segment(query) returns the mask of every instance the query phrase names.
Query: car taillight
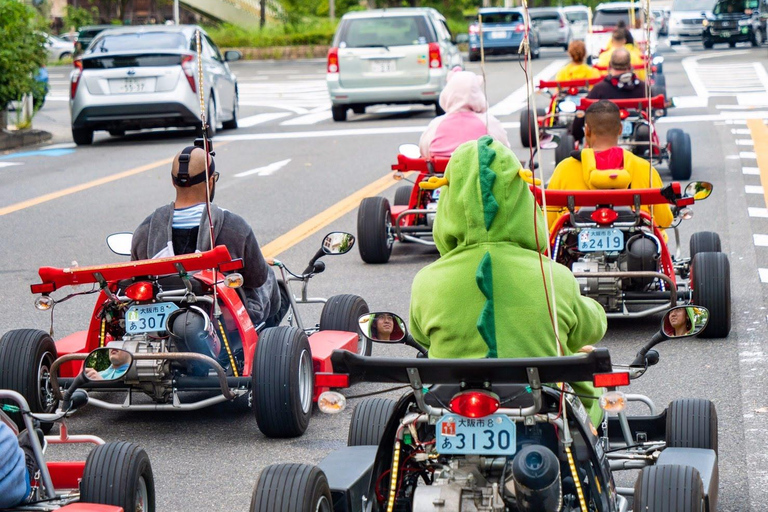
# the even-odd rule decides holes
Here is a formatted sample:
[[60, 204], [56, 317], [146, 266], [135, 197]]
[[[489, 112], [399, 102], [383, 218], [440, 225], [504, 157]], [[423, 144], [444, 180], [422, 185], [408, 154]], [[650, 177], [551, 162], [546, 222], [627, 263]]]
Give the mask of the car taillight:
[[428, 47], [429, 59], [429, 67], [433, 69], [437, 69], [442, 67], [442, 61], [440, 48], [439, 43], [433, 42], [435, 43], [429, 43]]
[[498, 397], [490, 392], [476, 390], [463, 392], [456, 395], [451, 399], [449, 406], [450, 410], [454, 413], [465, 417], [474, 418], [479, 418], [487, 416], [499, 410], [500, 404]]
[[337, 47], [333, 47], [329, 49], [327, 59], [327, 73], [339, 73], [339, 68], [338, 49]]
[[614, 210], [610, 208], [599, 208], [594, 211], [591, 215], [592, 220], [601, 225], [609, 225], [613, 223], [618, 217], [618, 213]]
[[628, 116], [629, 118], [629, 113], [628, 111], [624, 109], [620, 109], [620, 118], [621, 120], [625, 120]]
[[70, 89], [70, 99], [74, 99], [79, 83], [82, 73], [83, 67], [82, 60], [78, 59], [73, 61], [74, 71], [71, 78]]
[[568, 89], [568, 94], [572, 96], [576, 96], [579, 92], [579, 91], [578, 87], [573, 86]]
[[125, 291], [125, 295], [129, 298], [136, 301], [146, 301], [154, 299], [154, 290], [152, 282], [140, 281], [128, 286]]
[[193, 55], [183, 55], [182, 58], [181, 67], [193, 92], [197, 93], [193, 66], [193, 62], [196, 56]]
[[630, 376], [628, 372], [616, 372], [612, 373], [593, 374], [593, 383], [596, 388], [609, 388], [629, 385], [630, 381]]
[[479, 26], [476, 24], [474, 24], [469, 26], [469, 33], [472, 34], [478, 34], [479, 32]]
[[525, 24], [521, 23], [515, 27], [515, 31], [518, 32], [524, 32], [525, 30]]

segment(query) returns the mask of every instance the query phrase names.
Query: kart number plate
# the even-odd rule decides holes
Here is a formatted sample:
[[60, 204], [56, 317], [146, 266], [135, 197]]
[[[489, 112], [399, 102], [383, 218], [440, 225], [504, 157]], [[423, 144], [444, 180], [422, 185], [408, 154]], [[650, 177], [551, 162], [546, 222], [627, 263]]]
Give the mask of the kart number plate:
[[438, 201], [438, 200], [440, 196], [440, 190], [442, 189], [435, 189], [432, 193], [432, 197], [433, 201]]
[[436, 424], [436, 449], [440, 454], [463, 455], [513, 455], [516, 451], [516, 430], [515, 425], [506, 415], [496, 414], [481, 418], [473, 419], [452, 414], [448, 414], [441, 417]]
[[124, 79], [110, 80], [110, 92], [120, 94], [154, 92], [154, 78], [126, 78]]
[[141, 333], [159, 331], [165, 331], [165, 323], [167, 318], [170, 313], [178, 309], [177, 305], [173, 303], [157, 303], [153, 304], [133, 306], [128, 309], [125, 315], [125, 329], [127, 334]]
[[622, 231], [618, 229], [584, 229], [579, 233], [578, 242], [578, 248], [579, 252], [616, 251], [621, 251], [624, 247], [624, 237]]
[[374, 73], [390, 73], [396, 71], [396, 60], [372, 60], [371, 63], [371, 71]]
[[508, 35], [506, 31], [493, 31], [495, 32], [490, 32], [489, 35], [490, 39], [505, 39], [509, 36]]
[[629, 137], [632, 135], [633, 131], [633, 124], [632, 122], [628, 120], [624, 120], [623, 122], [622, 120], [622, 137]]

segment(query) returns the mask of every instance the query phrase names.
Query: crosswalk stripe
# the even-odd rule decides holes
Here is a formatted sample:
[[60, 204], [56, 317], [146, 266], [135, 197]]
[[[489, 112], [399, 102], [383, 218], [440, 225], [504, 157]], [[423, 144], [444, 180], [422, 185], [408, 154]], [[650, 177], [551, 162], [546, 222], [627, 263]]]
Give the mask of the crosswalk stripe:
[[[768, 218], [768, 208], [748, 207], [748, 213], [750, 217]], [[766, 235], [761, 235], [764, 236]]]
[[241, 119], [238, 122], [238, 126], [242, 128], [250, 127], [270, 121], [286, 117], [292, 114], [285, 112], [278, 112], [274, 113], [267, 113], [259, 114]]

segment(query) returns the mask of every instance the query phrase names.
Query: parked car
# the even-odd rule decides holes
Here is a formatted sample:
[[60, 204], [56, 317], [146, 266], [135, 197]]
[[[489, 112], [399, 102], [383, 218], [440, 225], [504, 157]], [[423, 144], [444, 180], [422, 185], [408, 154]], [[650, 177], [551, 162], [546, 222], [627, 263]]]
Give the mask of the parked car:
[[332, 104], [333, 121], [345, 121], [350, 107], [355, 114], [364, 113], [367, 106], [382, 104], [415, 104], [434, 105], [438, 115], [444, 114], [438, 103], [440, 93], [445, 85], [448, 72], [455, 66], [463, 66], [462, 58], [444, 17], [433, 8], [396, 8], [389, 9], [349, 12], [340, 21], [327, 58], [327, 85]]
[[703, 23], [707, 12], [711, 10], [714, 4], [714, 0], [673, 0], [668, 25], [668, 40], [670, 45], [678, 45], [684, 42], [691, 41], [701, 41], [702, 35], [704, 28]]
[[764, 0], [718, 0], [711, 12], [704, 20], [704, 30], [702, 36], [703, 43], [705, 48], [712, 48], [715, 43], [728, 43], [730, 47], [734, 47], [738, 42], [749, 42], [756, 47], [762, 45], [766, 38], [766, 20], [761, 16], [761, 12], [768, 14], [768, 6]]
[[65, 40], [53, 35], [42, 33], [46, 39], [45, 46], [48, 52], [49, 60], [60, 60], [65, 58], [72, 57], [74, 49], [73, 43]]
[[76, 36], [75, 37], [75, 54], [78, 55], [85, 51], [96, 36], [104, 30], [117, 28], [115, 25], [96, 25], [92, 26], [86, 26], [80, 27]]
[[236, 51], [227, 51], [223, 55], [205, 32], [198, 26], [182, 25], [178, 26], [149, 26], [123, 27], [102, 32], [93, 41], [86, 52], [74, 62], [75, 68], [70, 77], [70, 105], [73, 140], [78, 144], [91, 144], [95, 130], [107, 130], [113, 136], [123, 135], [125, 131], [161, 127], [197, 127], [202, 133], [195, 36], [196, 29], [201, 31], [202, 59], [204, 70], [204, 98], [210, 137], [220, 128], [237, 128], [238, 92], [236, 78], [226, 63], [240, 59], [241, 55]]
[[[482, 30], [483, 34], [482, 49], [485, 55], [517, 54], [525, 33], [525, 16], [523, 11], [519, 9], [489, 8], [479, 9], [478, 13], [482, 18]], [[481, 56], [480, 23], [476, 21], [469, 25], [469, 61], [479, 61]], [[538, 32], [534, 27], [530, 30], [531, 58], [539, 58], [540, 50]]]
[[589, 19], [591, 15], [591, 12], [589, 7], [581, 5], [574, 5], [561, 8], [571, 26], [571, 38], [574, 40], [585, 40], [588, 32]]
[[567, 50], [569, 44], [571, 39], [571, 27], [563, 11], [557, 8], [531, 8], [529, 11], [531, 22], [537, 29], [539, 37], [539, 42], [541, 46], [560, 46]]

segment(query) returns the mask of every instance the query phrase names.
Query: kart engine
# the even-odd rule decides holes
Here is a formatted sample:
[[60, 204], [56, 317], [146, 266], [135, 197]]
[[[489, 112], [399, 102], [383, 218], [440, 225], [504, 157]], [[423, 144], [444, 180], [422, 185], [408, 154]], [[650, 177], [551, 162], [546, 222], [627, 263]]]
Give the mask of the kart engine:
[[[160, 401], [164, 400], [172, 391], [171, 380], [170, 362], [166, 360], [135, 360], [125, 378], [125, 383], [139, 386], [149, 395]], [[135, 354], [158, 353], [165, 353], [170, 351], [165, 339], [151, 340], [146, 333], [136, 335], [125, 335], [122, 340], [109, 342], [109, 347], [122, 349]]]

